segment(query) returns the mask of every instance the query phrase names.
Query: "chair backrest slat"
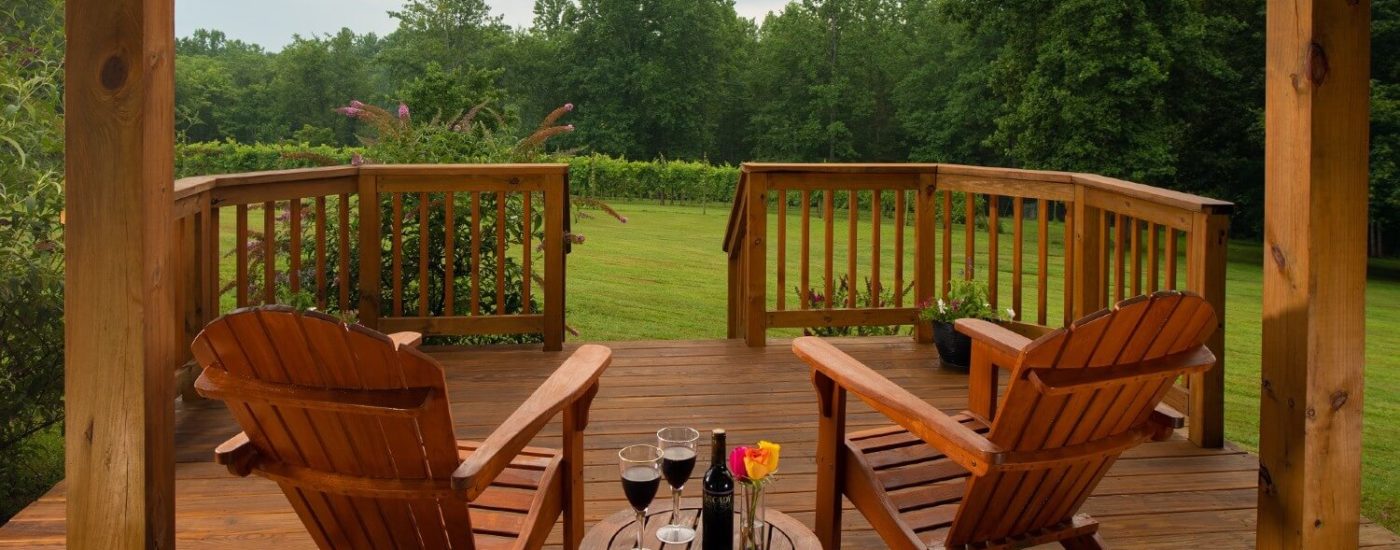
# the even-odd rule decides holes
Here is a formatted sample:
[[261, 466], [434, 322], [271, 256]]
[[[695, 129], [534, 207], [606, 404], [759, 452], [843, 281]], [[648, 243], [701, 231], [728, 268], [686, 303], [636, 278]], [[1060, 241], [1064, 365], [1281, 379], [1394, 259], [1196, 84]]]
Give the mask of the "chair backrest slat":
[[[221, 386], [224, 400], [270, 470], [306, 526], [321, 548], [474, 548], [466, 503], [443, 490], [427, 490], [416, 496], [404, 487], [446, 487], [459, 461], [442, 368], [415, 349], [399, 348], [384, 335], [317, 313], [299, 313], [289, 308], [271, 306], [235, 311], [216, 320], [204, 329], [192, 345], [196, 356], [207, 369], [223, 369], [202, 383]], [[340, 487], [334, 480], [357, 480]]]
[[[987, 438], [1004, 449], [1031, 452], [1119, 440], [1130, 430], [1141, 430], [1176, 379], [1184, 373], [1199, 370], [1201, 361], [1214, 361], [1202, 344], [1217, 326], [1215, 310], [1198, 295], [1172, 291], [1133, 298], [1046, 335], [1029, 345], [1013, 368], [1004, 407], [994, 421]], [[1048, 462], [1042, 467], [1019, 468], [1013, 471], [994, 471], [968, 481], [964, 501], [946, 537], [949, 547], [990, 541], [1047, 528], [1069, 521], [1122, 451], [1087, 455], [1083, 460]], [[1094, 373], [1064, 372], [1082, 369], [1094, 369]]]

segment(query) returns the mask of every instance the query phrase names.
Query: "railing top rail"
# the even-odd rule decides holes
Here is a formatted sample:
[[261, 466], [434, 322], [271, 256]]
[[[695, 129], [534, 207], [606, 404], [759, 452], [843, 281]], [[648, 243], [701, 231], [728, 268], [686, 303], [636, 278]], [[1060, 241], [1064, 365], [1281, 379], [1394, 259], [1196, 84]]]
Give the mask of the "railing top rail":
[[1233, 204], [1229, 202], [1094, 174], [948, 164], [890, 163], [743, 163], [741, 173], [802, 173], [847, 174], [930, 173], [942, 175], [956, 175], [1080, 185], [1190, 211], [1214, 214], [1230, 214], [1233, 210]]
[[561, 175], [567, 173], [569, 165], [564, 163], [549, 163], [527, 164], [377, 164], [360, 166], [360, 173], [372, 175], [427, 175], [452, 176], [489, 175], [493, 176], [510, 175]]
[[173, 187], [173, 199], [178, 200], [216, 188], [246, 185], [264, 184], [319, 180], [330, 178], [355, 177], [361, 174], [383, 175], [468, 176], [533, 175], [559, 175], [567, 173], [569, 165], [561, 163], [543, 163], [539, 164], [422, 164], [345, 166], [320, 167], [225, 174], [193, 176], [175, 180]]
[[1229, 214], [1233, 212], [1234, 203], [1201, 196], [1093, 174], [1073, 174], [1074, 183], [1083, 186], [1113, 192], [1148, 201], [1196, 212], [1212, 214]]
[[845, 173], [862, 174], [881, 173], [935, 173], [939, 164], [899, 163], [760, 163], [748, 162], [741, 165], [741, 171], [747, 172]]

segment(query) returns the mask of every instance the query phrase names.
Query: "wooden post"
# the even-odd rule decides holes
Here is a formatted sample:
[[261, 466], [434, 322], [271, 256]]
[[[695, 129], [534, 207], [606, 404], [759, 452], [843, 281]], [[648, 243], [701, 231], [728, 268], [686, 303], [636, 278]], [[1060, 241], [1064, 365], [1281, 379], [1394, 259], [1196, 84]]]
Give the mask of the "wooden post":
[[[935, 279], [937, 255], [935, 234], [937, 194], [936, 174], [931, 172], [919, 173], [919, 184], [915, 209], [915, 303], [936, 299], [937, 288]], [[932, 323], [920, 321], [915, 326], [915, 339], [921, 343], [931, 343], [933, 339]]]
[[728, 252], [728, 279], [727, 294], [728, 298], [727, 317], [727, 338], [736, 339], [743, 335], [739, 320], [738, 309], [743, 306], [738, 293], [742, 280], [741, 262], [738, 251]]
[[1188, 410], [1190, 439], [1198, 446], [1218, 449], [1224, 445], [1225, 348], [1224, 344], [1225, 324], [1226, 270], [1229, 216], [1224, 214], [1198, 213], [1193, 215], [1190, 235], [1189, 288], [1201, 294], [1215, 309], [1217, 316], [1217, 329], [1205, 343], [1217, 357], [1216, 367], [1204, 373], [1192, 375], [1190, 381], [1190, 398]]
[[174, 462], [173, 363], [180, 357], [181, 315], [175, 310], [172, 264], [174, 145], [173, 0], [67, 0], [66, 92], [65, 367], [67, 545], [72, 548], [174, 548]]
[[545, 227], [544, 246], [545, 262], [544, 347], [545, 352], [562, 350], [565, 327], [566, 238], [565, 217], [569, 215], [566, 199], [568, 193], [565, 176], [561, 175], [550, 177], [550, 182], [545, 191]]
[[1358, 547], [1363, 399], [1368, 151], [1370, 1], [1269, 0], [1267, 18], [1266, 123], [1266, 174], [1258, 544], [1260, 548], [1353, 548]]
[[362, 173], [359, 176], [358, 193], [359, 217], [359, 304], [358, 317], [360, 324], [370, 328], [377, 328], [380, 311], [381, 283], [381, 255], [382, 251], [380, 202], [377, 188], [378, 180], [374, 175]]
[[[1070, 216], [1078, 222], [1073, 224], [1072, 265], [1073, 278], [1070, 282], [1071, 310], [1067, 317], [1071, 320], [1080, 318], [1105, 307], [1105, 285], [1100, 268], [1103, 262], [1100, 244], [1104, 237], [1101, 225], [1096, 221], [1100, 219], [1102, 210], [1088, 205], [1084, 186], [1076, 183], [1075, 188], [1074, 202]], [[1047, 215], [1038, 211], [1037, 215]]]
[[766, 345], [766, 310], [767, 224], [766, 205], [768, 188], [767, 173], [757, 172], [750, 174], [747, 192], [747, 207], [745, 211], [746, 227], [744, 239], [739, 245], [744, 247], [747, 255], [747, 270], [744, 275], [745, 295], [745, 338], [748, 346], [759, 347]]

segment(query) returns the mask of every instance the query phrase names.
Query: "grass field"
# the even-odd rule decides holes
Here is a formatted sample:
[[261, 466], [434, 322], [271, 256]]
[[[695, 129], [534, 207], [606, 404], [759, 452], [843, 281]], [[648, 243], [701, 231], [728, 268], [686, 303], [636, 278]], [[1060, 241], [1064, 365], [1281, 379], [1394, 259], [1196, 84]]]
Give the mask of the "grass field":
[[[581, 332], [579, 339], [593, 341], [637, 339], [721, 338], [726, 334], [726, 260], [721, 245], [728, 213], [727, 204], [702, 207], [615, 203], [631, 220], [625, 226], [606, 219], [587, 220], [574, 228], [588, 238], [569, 258], [568, 322]], [[1367, 294], [1367, 367], [1363, 466], [1365, 515], [1395, 530], [1400, 530], [1400, 279], [1396, 263], [1374, 264]], [[1228, 270], [1226, 324], [1227, 438], [1251, 450], [1257, 447], [1262, 279], [1258, 244], [1232, 243]], [[1064, 227], [1051, 225], [1052, 256], [1049, 268], [1051, 321], [1061, 315], [1063, 260], [1057, 253]], [[789, 221], [789, 288], [797, 284], [796, 244], [801, 232], [794, 218]], [[837, 214], [836, 272], [845, 272], [845, 214]], [[885, 224], [882, 243], [885, 269], [893, 264], [892, 226]], [[1002, 271], [1010, 268], [1010, 237], [1003, 234]], [[1001, 275], [1003, 303], [1009, 302], [1009, 273]], [[813, 249], [821, 247], [820, 224], [813, 224]], [[955, 226], [954, 254], [962, 250], [961, 229]], [[813, 265], [812, 286], [820, 285], [821, 265]], [[861, 221], [861, 240], [868, 242], [869, 220]], [[860, 257], [860, 273], [867, 274], [869, 257]], [[1027, 223], [1027, 240], [1034, 231], [1034, 223]], [[1029, 271], [1034, 252], [1027, 250]], [[1032, 296], [1026, 295], [1026, 304], [1035, 304]], [[985, 242], [977, 245], [985, 255]]]

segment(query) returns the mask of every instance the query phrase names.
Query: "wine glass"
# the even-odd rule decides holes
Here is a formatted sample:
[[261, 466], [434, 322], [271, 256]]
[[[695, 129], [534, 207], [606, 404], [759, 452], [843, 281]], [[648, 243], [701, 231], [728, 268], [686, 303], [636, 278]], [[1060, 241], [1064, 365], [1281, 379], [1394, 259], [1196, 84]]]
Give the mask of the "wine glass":
[[657, 432], [658, 445], [662, 452], [661, 470], [672, 490], [672, 510], [670, 522], [658, 530], [658, 539], [667, 544], [685, 544], [695, 539], [695, 530], [678, 522], [680, 507], [680, 501], [684, 486], [690, 477], [696, 462], [696, 444], [699, 438], [699, 432], [693, 428], [683, 427], [666, 427]]
[[621, 480], [624, 492], [630, 504], [636, 513], [638, 529], [635, 550], [646, 550], [643, 545], [643, 534], [647, 509], [655, 497], [660, 485], [662, 452], [658, 447], [646, 444], [639, 444], [626, 447], [619, 451], [619, 464]]

